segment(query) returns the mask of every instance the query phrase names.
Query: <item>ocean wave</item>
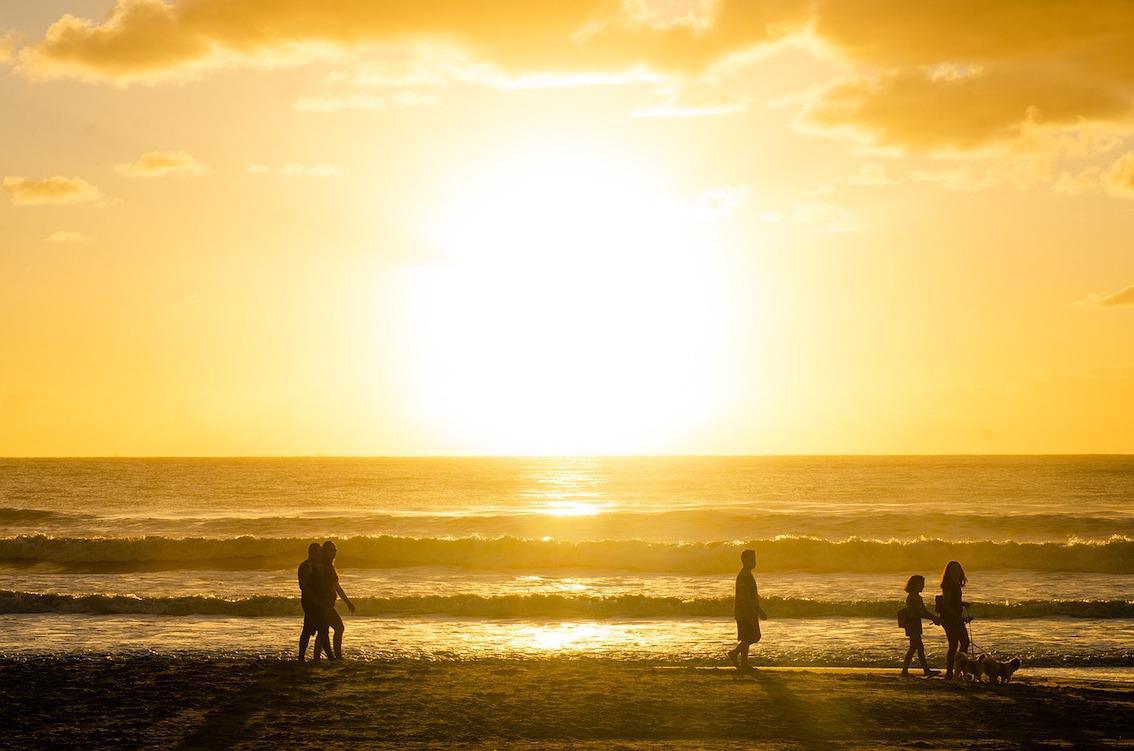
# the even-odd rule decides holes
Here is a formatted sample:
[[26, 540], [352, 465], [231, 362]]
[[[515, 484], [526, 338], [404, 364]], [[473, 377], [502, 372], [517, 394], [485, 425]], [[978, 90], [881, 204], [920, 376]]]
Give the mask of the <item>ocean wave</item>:
[[[745, 542], [687, 543], [655, 543], [633, 540], [576, 542], [511, 538], [419, 538], [382, 536], [339, 539], [340, 565], [381, 568], [420, 566], [449, 566], [489, 570], [578, 569], [705, 574], [726, 574], [736, 569], [739, 551], [748, 546], [758, 550], [760, 571], [873, 572], [934, 571], [953, 558], [973, 569], [1019, 569], [1043, 571], [1134, 573], [1134, 540], [1117, 536], [1104, 542], [1082, 541], [1059, 543], [908, 541], [843, 540], [835, 541], [806, 537], [786, 537]], [[207, 568], [247, 569], [289, 567], [304, 559], [309, 539], [245, 537], [235, 538], [60, 538], [40, 535], [0, 538], [0, 562], [19, 565], [50, 563], [66, 568], [120, 571]]]
[[153, 535], [293, 537], [306, 535], [439, 537], [466, 536], [538, 538], [548, 536], [566, 540], [620, 539], [710, 541], [743, 537], [812, 536], [827, 539], [862, 538], [915, 539], [923, 535], [948, 540], [1065, 541], [1070, 538], [1102, 540], [1114, 535], [1134, 536], [1134, 517], [1060, 513], [996, 514], [882, 510], [833, 512], [809, 509], [805, 512], [690, 509], [662, 511], [607, 511], [593, 515], [554, 516], [525, 506], [507, 514], [465, 514], [398, 513], [371, 511], [354, 513], [319, 512], [161, 516], [151, 513], [99, 515], [0, 507], [0, 526], [8, 534], [48, 533], [77, 536], [106, 535], [132, 536]]
[[0, 507], [0, 525], [7, 526], [26, 524], [74, 523], [85, 522], [95, 518], [92, 514], [61, 512], [48, 510], [11, 507]]
[[[567, 618], [590, 619], [629, 618], [698, 618], [731, 617], [733, 601], [728, 597], [688, 599], [627, 595], [604, 597], [540, 594], [491, 596], [469, 595], [397, 597], [364, 597], [354, 599], [358, 616], [438, 616], [492, 618]], [[69, 595], [0, 591], [0, 613], [124, 614], [174, 616], [196, 615], [253, 617], [298, 616], [302, 613], [298, 598], [269, 596], [229, 599], [208, 596], [138, 597], [127, 595]], [[1074, 601], [1038, 600], [1016, 603], [973, 603], [972, 612], [976, 618], [1003, 620], [1060, 616], [1079, 618], [1134, 618], [1134, 603], [1127, 601]], [[834, 617], [855, 618], [892, 618], [902, 603], [895, 601], [829, 601], [798, 598], [763, 597], [762, 605], [772, 618], [783, 619]]]

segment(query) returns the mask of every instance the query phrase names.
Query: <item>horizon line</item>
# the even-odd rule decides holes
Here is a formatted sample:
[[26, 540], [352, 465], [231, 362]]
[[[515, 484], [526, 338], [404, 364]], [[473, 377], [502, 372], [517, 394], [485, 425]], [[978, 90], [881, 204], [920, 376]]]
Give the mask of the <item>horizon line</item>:
[[24, 455], [0, 456], [0, 461], [27, 460], [193, 459], [459, 459], [599, 459], [622, 458], [626, 459], [705, 458], [887, 458], [1036, 458], [1059, 457], [1065, 458], [1112, 457], [1134, 457], [1134, 452], [1057, 452], [985, 453], [963, 452], [921, 453], [688, 453], [654, 454], [615, 453], [605, 454], [325, 454], [321, 453], [303, 454], [144, 454], [68, 455]]

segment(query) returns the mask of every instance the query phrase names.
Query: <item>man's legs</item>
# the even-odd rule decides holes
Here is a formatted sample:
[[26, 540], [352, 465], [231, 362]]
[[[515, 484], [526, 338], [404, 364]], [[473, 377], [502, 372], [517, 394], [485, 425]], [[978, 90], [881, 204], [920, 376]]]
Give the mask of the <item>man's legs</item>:
[[341, 617], [333, 608], [330, 608], [327, 617], [329, 626], [334, 630], [334, 652], [329, 652], [328, 656], [337, 659], [341, 659], [343, 634], [345, 627]]
[[306, 623], [305, 622], [299, 638], [299, 644], [298, 659], [300, 662], [305, 661], [305, 658], [311, 634]]

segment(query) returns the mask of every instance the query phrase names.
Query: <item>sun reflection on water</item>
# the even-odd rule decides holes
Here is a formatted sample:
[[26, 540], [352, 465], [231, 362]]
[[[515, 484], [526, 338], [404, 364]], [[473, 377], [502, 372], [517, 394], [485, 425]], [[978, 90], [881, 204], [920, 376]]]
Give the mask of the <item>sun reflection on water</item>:
[[564, 651], [585, 649], [609, 640], [611, 634], [605, 633], [610, 630], [599, 624], [591, 623], [559, 623], [546, 626], [539, 626], [522, 628], [512, 641], [513, 645], [518, 648], [536, 649], [548, 651]]
[[577, 516], [594, 516], [605, 510], [604, 506], [594, 503], [575, 501], [552, 501], [540, 505], [539, 509], [541, 513], [552, 516], [562, 517]]

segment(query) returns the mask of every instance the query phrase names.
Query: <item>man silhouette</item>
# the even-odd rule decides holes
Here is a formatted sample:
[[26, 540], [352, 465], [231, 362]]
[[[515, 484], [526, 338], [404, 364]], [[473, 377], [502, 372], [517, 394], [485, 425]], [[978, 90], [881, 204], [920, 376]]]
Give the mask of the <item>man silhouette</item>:
[[746, 549], [741, 554], [742, 568], [736, 578], [735, 591], [734, 614], [737, 625], [737, 646], [728, 652], [729, 659], [738, 670], [749, 671], [753, 669], [748, 662], [750, 646], [761, 639], [759, 620], [766, 620], [767, 616], [760, 606], [757, 586], [752, 572], [756, 565], [756, 554], [754, 550]]
[[329, 641], [327, 612], [328, 598], [324, 570], [324, 557], [322, 547], [317, 543], [312, 543], [308, 549], [308, 558], [299, 565], [297, 572], [304, 618], [299, 644], [298, 661], [304, 661], [310, 637], [316, 634], [316, 641], [313, 656], [316, 661], [320, 660], [320, 653], [325, 652], [329, 658], [333, 658]]

